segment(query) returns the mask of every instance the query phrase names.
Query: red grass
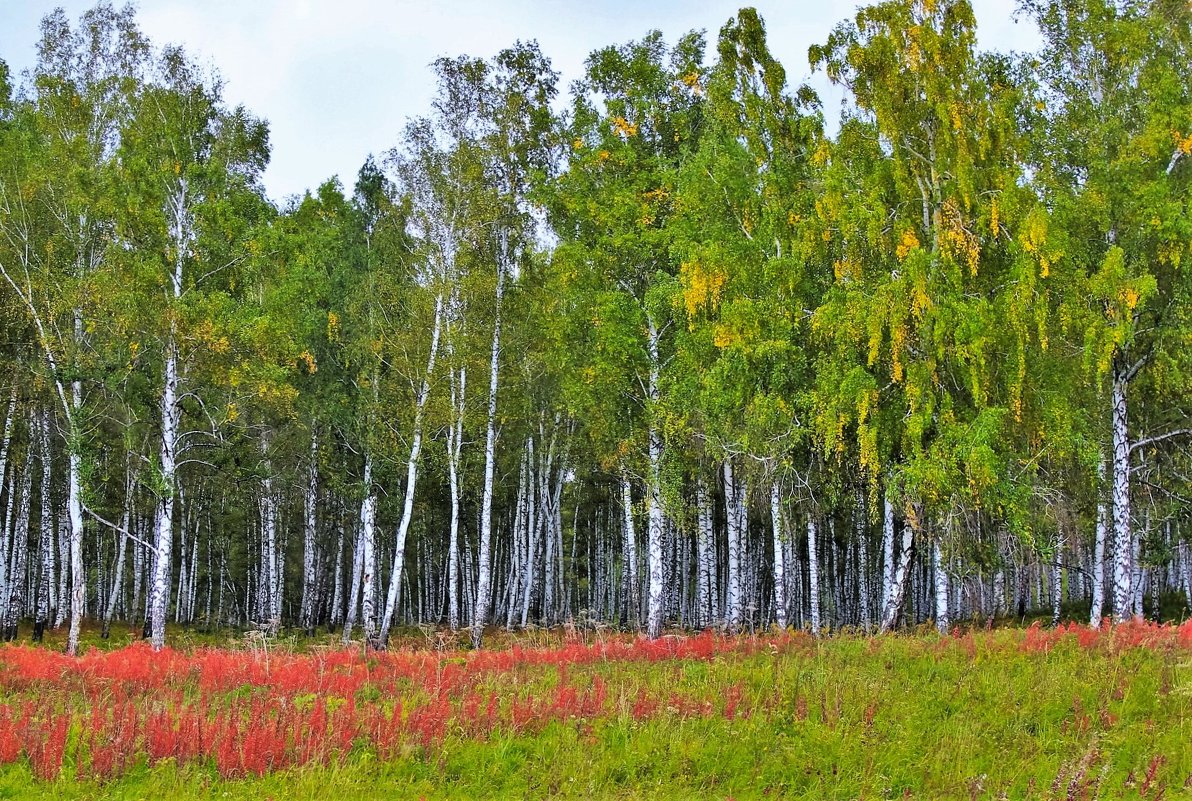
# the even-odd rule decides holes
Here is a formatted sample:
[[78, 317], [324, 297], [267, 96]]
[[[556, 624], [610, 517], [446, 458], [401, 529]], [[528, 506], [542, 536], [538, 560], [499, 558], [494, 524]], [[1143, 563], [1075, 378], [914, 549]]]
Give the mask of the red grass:
[[[0, 765], [26, 758], [34, 776], [50, 782], [60, 774], [68, 750], [73, 755], [78, 778], [111, 779], [140, 761], [210, 764], [225, 778], [256, 776], [295, 766], [333, 764], [357, 749], [369, 749], [381, 759], [393, 759], [408, 748], [433, 750], [448, 737], [481, 739], [498, 730], [531, 734], [553, 723], [567, 723], [587, 732], [597, 719], [620, 715], [642, 722], [665, 714], [681, 718], [747, 718], [757, 710], [774, 712], [778, 696], [752, 697], [741, 683], [730, 687], [722, 700], [640, 690], [630, 697], [613, 693], [601, 677], [573, 681], [569, 667], [594, 663], [711, 660], [725, 654], [794, 653], [816, 649], [816, 640], [800, 633], [761, 638], [731, 638], [708, 633], [693, 637], [617, 639], [588, 644], [573, 641], [559, 647], [454, 653], [402, 650], [364, 655], [354, 650], [271, 655], [214, 649], [154, 651], [140, 644], [109, 652], [92, 652], [77, 658], [19, 644], [0, 647], [0, 701]], [[1028, 652], [1044, 652], [1066, 642], [1081, 648], [1192, 648], [1192, 622], [1177, 627], [1134, 622], [1095, 630], [1074, 623], [1048, 631], [1037, 624], [1028, 629], [1018, 646]], [[491, 688], [493, 677], [531, 666], [554, 667], [556, 684], [501, 697]], [[1094, 714], [1103, 727], [1115, 722], [1104, 708], [1088, 712], [1076, 701], [1071, 724], [1083, 730], [1093, 725]], [[978, 647], [971, 634], [954, 634], [939, 645], [975, 654]], [[806, 721], [808, 700], [800, 696], [781, 713]], [[839, 697], [832, 710], [826, 697], [819, 700], [823, 721], [840, 720]], [[863, 716], [869, 726], [877, 710], [872, 704]], [[1143, 784], [1151, 790], [1154, 766]]]

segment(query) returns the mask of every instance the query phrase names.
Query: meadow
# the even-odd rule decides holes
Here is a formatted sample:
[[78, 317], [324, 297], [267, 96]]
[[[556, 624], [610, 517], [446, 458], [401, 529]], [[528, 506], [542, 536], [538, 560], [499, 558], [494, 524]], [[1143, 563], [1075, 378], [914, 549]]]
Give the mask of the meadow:
[[958, 630], [946, 637], [925, 630], [878, 638], [846, 633], [820, 640], [801, 633], [671, 636], [652, 641], [630, 635], [556, 630], [492, 635], [487, 649], [471, 652], [445, 633], [406, 631], [386, 653], [339, 648], [331, 641], [229, 639], [178, 634], [175, 647], [156, 652], [124, 632], [72, 659], [47, 646], [0, 646], [0, 798], [250, 798], [254, 799], [480, 797], [944, 799], [1192, 798], [1192, 621], [1181, 625], [1136, 623], [1094, 631], [1082, 626]]

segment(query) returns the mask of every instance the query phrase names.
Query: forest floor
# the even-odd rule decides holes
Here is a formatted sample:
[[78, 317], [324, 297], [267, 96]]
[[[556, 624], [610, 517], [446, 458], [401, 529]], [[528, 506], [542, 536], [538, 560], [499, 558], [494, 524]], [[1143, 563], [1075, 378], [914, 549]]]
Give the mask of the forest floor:
[[1096, 632], [1082, 626], [979, 629], [942, 636], [925, 629], [894, 636], [839, 635], [818, 640], [804, 634], [667, 636], [653, 643], [630, 635], [556, 630], [492, 635], [484, 651], [463, 651], [452, 638], [432, 632], [404, 632], [384, 654], [339, 649], [329, 636], [312, 644], [293, 637], [270, 642], [171, 631], [172, 647], [155, 654], [124, 628], [103, 643], [89, 630], [86, 655], [74, 660], [55, 650], [57, 642], [0, 646], [0, 798], [253, 798], [620, 798], [993, 799], [1192, 798], [1192, 621], [1178, 625], [1132, 624]]

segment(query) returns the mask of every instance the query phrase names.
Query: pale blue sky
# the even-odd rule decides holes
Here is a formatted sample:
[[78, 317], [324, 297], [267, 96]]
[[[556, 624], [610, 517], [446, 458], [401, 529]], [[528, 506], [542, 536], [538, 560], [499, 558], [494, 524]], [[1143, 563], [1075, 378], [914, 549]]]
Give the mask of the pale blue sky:
[[[397, 0], [389, 3], [364, 0], [145, 0], [138, 4], [141, 26], [155, 44], [180, 43], [197, 59], [216, 68], [225, 81], [225, 96], [231, 103], [241, 103], [270, 122], [273, 156], [264, 178], [267, 191], [275, 201], [313, 187], [334, 174], [349, 186], [365, 156], [393, 147], [407, 118], [427, 111], [434, 84], [428, 64], [439, 55], [489, 56], [518, 39], [537, 39], [562, 76], [562, 87], [581, 75], [583, 61], [592, 49], [637, 38], [656, 27], [670, 40], [690, 29], [707, 29], [710, 43], [723, 23], [743, 4], [740, 0], [658, 0], [654, 2], [565, 2], [561, 0]], [[807, 47], [825, 39], [836, 22], [852, 15], [860, 3], [855, 0], [757, 0], [753, 3], [766, 21], [772, 50], [785, 66], [792, 85], [809, 80], [820, 92], [832, 116], [840, 99], [819, 74], [812, 77], [807, 64]], [[60, 4], [74, 19], [94, 3], [89, 0], [0, 0], [0, 56], [18, 73], [32, 64], [40, 17]], [[974, 0], [981, 48], [1027, 50], [1036, 40], [1030, 24], [1012, 22], [1013, 0]]]

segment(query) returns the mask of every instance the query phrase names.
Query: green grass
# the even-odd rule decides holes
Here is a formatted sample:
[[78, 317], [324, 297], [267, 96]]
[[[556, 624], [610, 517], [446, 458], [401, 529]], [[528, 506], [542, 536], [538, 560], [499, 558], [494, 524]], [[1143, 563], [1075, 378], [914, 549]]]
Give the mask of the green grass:
[[[608, 712], [595, 720], [552, 722], [536, 733], [516, 735], [502, 730], [482, 739], [465, 738], [457, 728], [428, 749], [409, 744], [397, 758], [381, 762], [367, 747], [359, 746], [340, 764], [326, 768], [302, 767], [253, 779], [224, 780], [212, 765], [139, 764], [108, 784], [77, 779], [70, 750], [61, 779], [51, 783], [36, 781], [24, 760], [0, 768], [0, 798], [345, 799], [388, 798], [730, 798], [859, 799], [1080, 798], [1084, 788], [1098, 798], [1192, 798], [1192, 652], [1185, 646], [1082, 648], [1071, 635], [1041, 653], [1025, 651], [1022, 630], [1006, 629], [954, 639], [927, 633], [872, 639], [844, 636], [751, 654], [721, 654], [710, 659], [649, 662], [612, 661], [567, 667], [566, 680], [580, 687], [600, 675], [609, 690]], [[551, 692], [561, 679], [559, 667], [520, 665], [510, 671], [486, 676], [479, 688], [506, 696]], [[670, 695], [712, 702], [716, 712], [708, 717], [686, 717], [666, 707]], [[655, 716], [636, 721], [632, 707], [642, 691], [662, 704]], [[725, 698], [739, 691], [741, 712], [729, 720], [724, 714]]]

